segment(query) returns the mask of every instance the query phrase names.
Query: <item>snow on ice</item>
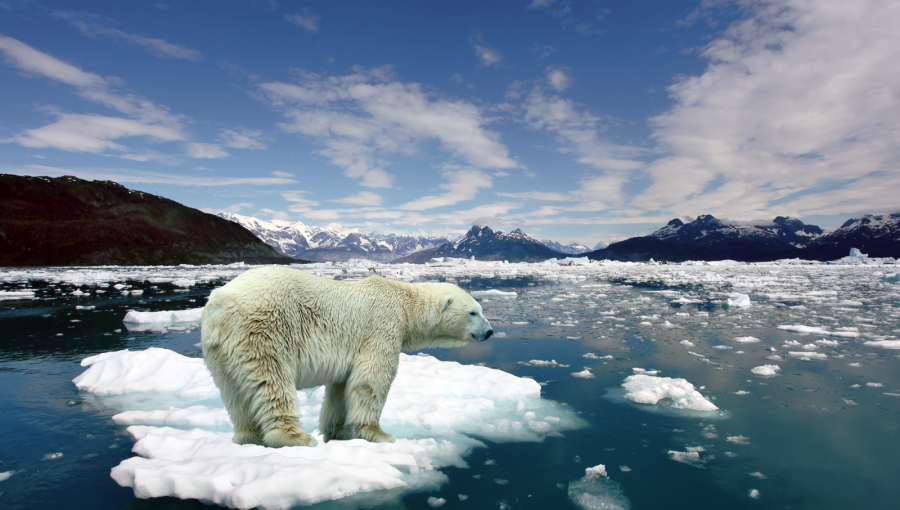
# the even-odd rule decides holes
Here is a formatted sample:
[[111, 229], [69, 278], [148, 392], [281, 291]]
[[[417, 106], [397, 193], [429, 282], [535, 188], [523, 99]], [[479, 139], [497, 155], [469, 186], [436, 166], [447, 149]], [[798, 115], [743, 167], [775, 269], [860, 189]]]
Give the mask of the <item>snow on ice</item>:
[[627, 392], [624, 398], [638, 403], [647, 404], [656, 404], [663, 399], [672, 399], [671, 407], [677, 409], [683, 409], [699, 411], [715, 411], [719, 409], [697, 391], [692, 384], [683, 379], [669, 378], [640, 374], [636, 374], [626, 378], [622, 385]]

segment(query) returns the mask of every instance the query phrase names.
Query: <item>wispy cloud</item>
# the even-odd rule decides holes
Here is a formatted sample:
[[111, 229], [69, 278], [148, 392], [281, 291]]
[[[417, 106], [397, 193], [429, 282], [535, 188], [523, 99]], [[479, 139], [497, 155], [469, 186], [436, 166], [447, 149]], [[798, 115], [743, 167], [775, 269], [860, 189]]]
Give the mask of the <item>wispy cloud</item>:
[[476, 55], [479, 59], [479, 64], [487, 67], [499, 65], [503, 59], [502, 55], [498, 50], [488, 47], [484, 42], [482, 33], [474, 33], [469, 39], [470, 44], [471, 44]]
[[477, 169], [464, 168], [445, 171], [443, 175], [447, 181], [439, 186], [447, 192], [438, 195], [422, 197], [397, 207], [403, 210], [424, 210], [451, 205], [473, 199], [481, 188], [488, 188], [492, 186], [492, 177]]
[[137, 157], [124, 146], [111, 142], [116, 139], [137, 136], [146, 136], [159, 141], [170, 141], [183, 140], [182, 125], [183, 116], [171, 114], [167, 108], [157, 105], [148, 99], [131, 93], [114, 91], [121, 81], [114, 78], [107, 78], [86, 71], [40, 51], [16, 39], [0, 35], [0, 50], [6, 63], [15, 67], [32, 76], [39, 76], [73, 86], [80, 97], [104, 105], [131, 118], [126, 119], [93, 115], [61, 113], [51, 109], [50, 113], [57, 115], [57, 122], [44, 127], [25, 131], [21, 134], [5, 140], [16, 142], [27, 147], [50, 147], [63, 150], [100, 153], [106, 150], [120, 151], [123, 157]]
[[303, 14], [288, 14], [284, 16], [286, 20], [302, 28], [308, 32], [313, 33], [317, 32], [319, 28], [319, 23], [321, 17], [311, 12], [307, 9], [303, 9]]
[[436, 140], [442, 149], [476, 167], [483, 168], [515, 168], [521, 166], [508, 156], [508, 150], [499, 140], [499, 135], [484, 128], [487, 121], [479, 107], [466, 101], [431, 97], [419, 84], [396, 81], [389, 67], [371, 69], [356, 68], [352, 75], [324, 77], [313, 73], [299, 72], [297, 83], [269, 82], [260, 84], [259, 89], [271, 105], [283, 113], [288, 121], [280, 125], [282, 130], [310, 137], [320, 145], [319, 153], [329, 158], [333, 164], [344, 168], [346, 176], [358, 180], [365, 187], [391, 187], [393, 178], [383, 167], [391, 155], [413, 155], [421, 141]]
[[[665, 209], [692, 216], [707, 212], [742, 219], [788, 214], [798, 216], [867, 207], [893, 207], [897, 203], [894, 183], [900, 174], [897, 163], [900, 152], [900, 103], [897, 99], [900, 53], [900, 12], [893, 3], [862, 0], [858, 2], [773, 0], [761, 3], [738, 3], [746, 15], [731, 25], [699, 54], [710, 61], [702, 75], [681, 79], [669, 88], [674, 108], [650, 121], [664, 156], [646, 169], [654, 182], [632, 205], [649, 209]], [[850, 180], [846, 193], [833, 191], [833, 185]]]
[[333, 202], [342, 203], [350, 205], [371, 206], [380, 206], [383, 202], [383, 197], [374, 192], [366, 191], [362, 191], [344, 198], [331, 200]]
[[561, 92], [570, 87], [574, 80], [571, 74], [571, 69], [566, 67], [552, 66], [546, 69], [546, 74], [547, 80], [552, 88], [558, 92]]
[[266, 149], [266, 145], [261, 142], [262, 132], [245, 129], [236, 130], [226, 129], [221, 132], [217, 140], [227, 147], [243, 149], [252, 149], [261, 150]]
[[102, 169], [62, 168], [38, 165], [25, 165], [21, 167], [4, 168], [2, 172], [17, 175], [44, 176], [55, 177], [67, 175], [72, 175], [87, 180], [109, 180], [122, 183], [141, 183], [166, 184], [188, 186], [214, 186], [255, 185], [262, 186], [297, 183], [296, 179], [291, 179], [271, 177], [252, 177], [248, 178], [234, 177], [203, 177], [186, 174], [170, 174], [127, 169]]
[[274, 171], [269, 174], [278, 177], [283, 177], [288, 178], [293, 177], [296, 175], [291, 173], [279, 171]]
[[188, 156], [195, 159], [218, 159], [228, 157], [229, 153], [216, 144], [206, 143], [189, 142], [185, 144], [186, 151]]
[[162, 39], [147, 37], [126, 32], [110, 26], [111, 22], [97, 15], [88, 13], [77, 13], [61, 11], [55, 11], [52, 16], [66, 21], [76, 28], [83, 34], [90, 37], [96, 37], [100, 36], [109, 37], [139, 46], [149, 53], [164, 58], [193, 60], [198, 61], [203, 59], [202, 53], [194, 49], [185, 46], [169, 43]]

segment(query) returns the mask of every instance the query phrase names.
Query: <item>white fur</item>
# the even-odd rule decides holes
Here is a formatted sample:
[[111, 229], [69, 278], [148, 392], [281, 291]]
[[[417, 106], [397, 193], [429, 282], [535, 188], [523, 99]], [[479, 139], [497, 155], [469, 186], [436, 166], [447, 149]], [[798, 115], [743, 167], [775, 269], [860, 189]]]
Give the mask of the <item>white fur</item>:
[[320, 429], [326, 440], [362, 438], [374, 442], [393, 442], [395, 437], [380, 430], [379, 418], [399, 363], [399, 352], [435, 347], [454, 347], [485, 340], [493, 333], [480, 305], [459, 287], [444, 283], [406, 283], [372, 276], [361, 281], [346, 283], [317, 277], [301, 271], [277, 266], [268, 266], [247, 271], [211, 294], [203, 313], [201, 341], [204, 356], [233, 423], [235, 444], [254, 443], [272, 447], [316, 445], [316, 440], [301, 429], [296, 390], [326, 384], [326, 397], [320, 415]]

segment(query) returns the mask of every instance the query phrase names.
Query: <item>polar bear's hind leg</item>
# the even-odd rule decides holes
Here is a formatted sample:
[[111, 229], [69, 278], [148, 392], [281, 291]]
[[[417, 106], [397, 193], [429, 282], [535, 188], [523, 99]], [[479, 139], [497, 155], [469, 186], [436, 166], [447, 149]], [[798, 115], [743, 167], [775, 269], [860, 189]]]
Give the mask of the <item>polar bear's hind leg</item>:
[[346, 381], [331, 383], [326, 384], [325, 398], [320, 413], [320, 430], [323, 434], [326, 442], [333, 440], [346, 440], [353, 439], [353, 428], [345, 427], [347, 412], [345, 396]]

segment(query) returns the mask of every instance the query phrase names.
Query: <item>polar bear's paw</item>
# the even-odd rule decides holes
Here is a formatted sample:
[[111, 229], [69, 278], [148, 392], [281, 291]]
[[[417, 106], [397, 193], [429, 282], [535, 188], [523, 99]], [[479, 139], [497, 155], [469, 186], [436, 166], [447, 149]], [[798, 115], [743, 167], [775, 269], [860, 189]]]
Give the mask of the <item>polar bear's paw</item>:
[[389, 434], [380, 429], [379, 425], [366, 425], [356, 428], [356, 437], [362, 439], [375, 443], [393, 443], [397, 440], [393, 434]]
[[293, 432], [275, 429], [265, 434], [263, 438], [263, 444], [268, 447], [273, 448], [278, 448], [288, 446], [305, 446], [314, 447], [318, 445], [317, 441], [314, 437], [303, 431]]

